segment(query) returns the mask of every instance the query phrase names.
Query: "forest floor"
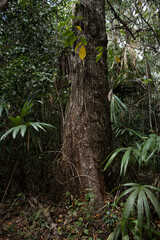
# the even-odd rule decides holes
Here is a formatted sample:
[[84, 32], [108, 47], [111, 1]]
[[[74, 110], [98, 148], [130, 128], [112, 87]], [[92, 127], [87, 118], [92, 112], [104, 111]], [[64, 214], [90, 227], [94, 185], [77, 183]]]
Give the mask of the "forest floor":
[[[55, 203], [53, 194], [42, 194], [37, 196], [20, 193], [14, 197], [16, 193], [7, 195], [4, 200], [0, 204], [0, 240], [73, 240], [106, 240], [120, 222], [122, 213], [124, 206], [124, 201], [116, 203], [116, 201], [120, 193], [118, 189], [116, 195], [106, 194], [105, 199], [104, 207], [98, 211], [93, 213], [89, 208], [88, 203], [93, 200], [93, 196], [86, 194], [86, 198], [83, 202], [78, 199], [73, 199], [69, 192], [65, 194], [64, 200], [63, 202]], [[150, 185], [153, 181], [153, 176], [152, 171], [149, 175], [144, 172], [140, 176], [142, 181], [147, 176]], [[150, 208], [154, 222], [160, 230], [160, 221], [154, 214], [154, 210], [151, 205]], [[130, 219], [134, 228], [138, 232], [137, 224], [138, 220], [133, 216]], [[144, 240], [153, 240], [152, 238], [148, 238], [147, 232], [144, 231]], [[159, 240], [160, 238], [155, 237], [154, 240]]]
[[58, 204], [51, 199], [43, 197], [26, 196], [22, 194], [18, 194], [16, 198], [11, 198], [7, 200], [1, 205], [0, 212], [0, 240], [18, 240], [22, 239], [33, 240], [69, 240], [81, 240], [85, 239], [92, 240], [102, 240], [107, 238], [119, 221], [121, 213], [121, 208], [114, 203], [114, 199], [110, 194], [106, 199], [104, 208], [100, 211], [93, 214], [89, 211], [87, 201], [82, 202], [79, 200], [67, 200]]

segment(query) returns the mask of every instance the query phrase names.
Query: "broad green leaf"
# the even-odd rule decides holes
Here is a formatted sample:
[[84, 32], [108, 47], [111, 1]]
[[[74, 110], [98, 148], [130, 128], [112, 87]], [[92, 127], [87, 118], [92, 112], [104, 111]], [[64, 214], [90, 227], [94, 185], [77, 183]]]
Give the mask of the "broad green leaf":
[[114, 232], [112, 232], [107, 239], [108, 240], [114, 240], [115, 239], [114, 236]]
[[125, 175], [129, 160], [130, 160], [130, 156], [132, 149], [130, 146], [125, 152], [122, 159], [121, 164], [121, 166], [120, 175], [123, 175], [121, 174]]
[[44, 127], [49, 128], [55, 128], [55, 126], [53, 126], [53, 125], [41, 122], [39, 124]]
[[114, 94], [113, 93], [114, 99], [115, 97], [116, 102], [121, 109], [124, 108], [122, 109], [127, 109], [127, 106], [121, 101], [119, 97]]
[[17, 126], [13, 128], [13, 132], [12, 135], [13, 139], [15, 139], [18, 133], [21, 128], [21, 125]]
[[134, 207], [135, 201], [137, 197], [139, 190], [139, 188], [136, 188], [130, 195], [127, 200], [125, 204], [124, 211], [122, 217], [121, 223], [121, 227], [122, 235], [125, 231], [127, 222], [128, 222], [128, 219]]
[[121, 186], [132, 186], [130, 187], [136, 186], [140, 186], [140, 184], [136, 183], [131, 183], [133, 182], [129, 183], [126, 183]]
[[43, 128], [45, 127], [46, 128], [56, 128], [50, 124], [38, 122], [29, 122], [28, 121], [27, 126], [31, 126], [37, 131], [39, 131], [39, 128], [43, 130], [43, 131], [47, 131]]
[[151, 202], [156, 212], [160, 219], [160, 204], [156, 197], [155, 196], [149, 189], [145, 188], [144, 189], [144, 190], [146, 194]]
[[26, 132], [27, 126], [25, 125], [21, 125], [21, 128], [20, 133], [23, 138]]
[[108, 160], [115, 151], [112, 151], [105, 159], [100, 165], [100, 167]]
[[128, 234], [124, 234], [126, 235], [122, 236], [122, 240], [129, 240], [129, 238]]
[[143, 200], [144, 204], [144, 208], [147, 221], [147, 225], [149, 228], [150, 224], [150, 212], [148, 200], [146, 196], [145, 192], [144, 190], [144, 195]]
[[114, 152], [108, 160], [107, 164], [105, 165], [104, 170], [104, 172], [113, 161], [119, 152], [124, 151], [127, 149], [125, 148], [120, 148], [114, 151]]
[[79, 56], [82, 61], [86, 56], [86, 50], [84, 46], [82, 46], [79, 51]]
[[137, 149], [132, 149], [132, 153], [136, 160], [139, 162], [139, 167], [141, 164], [141, 157], [140, 159], [141, 155], [141, 152]]
[[86, 41], [85, 37], [81, 37], [81, 41], [83, 45], [87, 45], [87, 41]]
[[144, 144], [142, 151], [142, 161], [144, 161], [144, 163], [147, 159], [147, 155], [148, 151], [150, 151], [155, 148], [156, 142], [156, 141], [155, 137], [149, 137]]
[[72, 46], [78, 37], [78, 36], [73, 35], [70, 41], [70, 46]]
[[160, 191], [160, 189], [151, 185], [145, 185], [143, 186], [151, 189], [155, 191]]
[[144, 198], [146, 198], [146, 197], [143, 190], [144, 190], [144, 187], [142, 186], [140, 186], [139, 191], [137, 203], [137, 207], [138, 219], [139, 224], [140, 236], [142, 237], [143, 222], [144, 210]]
[[70, 46], [72, 46], [72, 45], [76, 40], [78, 37], [73, 34], [74, 35], [69, 36], [65, 42], [65, 44], [64, 48], [66, 48]]
[[21, 124], [23, 120], [24, 119], [20, 116], [16, 116], [18, 117], [13, 118], [15, 117], [8, 117], [8, 118], [12, 123], [13, 126], [16, 126], [21, 125]]
[[21, 118], [25, 118], [23, 117], [26, 116], [28, 114], [28, 110], [31, 109], [34, 104], [32, 101], [29, 105], [29, 101], [26, 101], [22, 109], [20, 116]]
[[0, 105], [0, 117], [2, 115], [3, 109], [3, 105]]
[[41, 126], [42, 124], [38, 122], [37, 123], [36, 121], [36, 126], [44, 131], [47, 131]]
[[152, 151], [155, 149], [157, 141], [157, 135], [155, 134], [151, 134], [148, 136], [152, 139], [150, 149]]
[[145, 160], [145, 162], [147, 162], [151, 159], [149, 158], [153, 158], [152, 157], [157, 150], [156, 147]]
[[115, 230], [111, 233], [107, 239], [108, 240], [118, 240], [120, 236], [121, 228], [121, 224], [118, 224]]
[[96, 57], [96, 63], [99, 61], [102, 56], [102, 53], [104, 52], [100, 52]]
[[132, 192], [136, 189], [137, 186], [133, 186], [135, 187], [132, 187], [128, 189], [121, 193], [116, 202], [117, 204], [119, 200], [124, 196]]
[[32, 122], [29, 122], [29, 126], [30, 124], [36, 131], [40, 131], [39, 130], [36, 123]]
[[13, 131], [14, 127], [10, 129], [4, 134], [3, 134], [0, 140], [2, 141], [3, 140]]
[[160, 136], [157, 136], [157, 147], [160, 152]]

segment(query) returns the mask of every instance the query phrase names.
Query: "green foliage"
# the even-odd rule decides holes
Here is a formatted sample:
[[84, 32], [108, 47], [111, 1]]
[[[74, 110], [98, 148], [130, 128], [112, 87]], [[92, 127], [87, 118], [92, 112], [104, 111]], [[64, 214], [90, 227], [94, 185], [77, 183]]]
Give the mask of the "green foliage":
[[[0, 170], [0, 179], [9, 178], [14, 164], [18, 160], [22, 167], [18, 166], [17, 177], [21, 176], [20, 171], [26, 168], [27, 173], [35, 169], [32, 174], [31, 181], [45, 172], [45, 179], [48, 174], [46, 169], [48, 165], [46, 153], [38, 155], [38, 149], [43, 148], [48, 150], [48, 143], [51, 143], [52, 151], [61, 147], [61, 114], [58, 97], [60, 94], [64, 111], [68, 97], [68, 90], [61, 81], [57, 68], [61, 54], [64, 48], [74, 46], [82, 60], [87, 53], [85, 47], [87, 43], [80, 25], [72, 30], [72, 4], [78, 1], [61, 0], [57, 2], [53, 1], [20, 1], [9, 1], [9, 8], [0, 14], [0, 121], [0, 138], [5, 141], [0, 141], [0, 164], [6, 168]], [[158, 40], [160, 35], [159, 26], [159, 6], [158, 1], [147, 2], [133, 1], [112, 1], [115, 10], [135, 35], [135, 41], [122, 23], [118, 22], [107, 4], [107, 15], [108, 55], [107, 65], [109, 74], [111, 119], [112, 124], [114, 144], [113, 149], [117, 148], [104, 161], [104, 170], [108, 169], [115, 161], [120, 162], [120, 175], [125, 176], [130, 164], [140, 168], [148, 167], [158, 169], [159, 163], [160, 139], [158, 125], [159, 127], [159, 89], [157, 83], [159, 84], [159, 46]], [[151, 190], [160, 191], [152, 186], [136, 184], [127, 184], [123, 187], [131, 187], [121, 194], [120, 198], [130, 194], [125, 204], [121, 222], [108, 239], [118, 239], [121, 233], [124, 239], [129, 239], [130, 233], [137, 239], [142, 239], [143, 234], [147, 233], [150, 238], [151, 232], [156, 233], [152, 223], [150, 204], [159, 216], [159, 204]], [[57, 228], [59, 235], [68, 239], [82, 238], [91, 240], [93, 234], [90, 226], [94, 225], [99, 240], [103, 230], [98, 227], [98, 217], [92, 215], [88, 208], [88, 204], [94, 197], [87, 192], [85, 201], [72, 199], [68, 203], [66, 212], [70, 215], [69, 220], [63, 222], [61, 228]], [[107, 204], [103, 218], [103, 223], [110, 227], [106, 229], [107, 234], [117, 224], [118, 218], [113, 205]], [[37, 210], [30, 219], [37, 224], [41, 229], [45, 223], [41, 209]], [[43, 122], [51, 122], [58, 128], [56, 136], [49, 132], [47, 136], [43, 132], [47, 128], [53, 128], [52, 126]], [[96, 62], [100, 61], [104, 50], [101, 45], [97, 50]], [[40, 106], [33, 101], [24, 101], [34, 95], [43, 102]], [[147, 60], [150, 67], [151, 76], [147, 77], [145, 66]], [[159, 176], [154, 183], [159, 187], [160, 183]], [[14, 226], [7, 225], [11, 232], [15, 231]], [[57, 87], [54, 83], [53, 72], [57, 79]], [[149, 110], [148, 101], [150, 94], [151, 103]], [[139, 135], [136, 131], [144, 133]], [[128, 126], [136, 130], [128, 129]], [[48, 158], [53, 159], [49, 154]], [[150, 129], [152, 133], [148, 135]], [[29, 154], [29, 144], [31, 149]], [[11, 133], [14, 140], [10, 137]], [[141, 13], [142, 17], [137, 14]], [[154, 87], [155, 91], [150, 88]]]
[[51, 49], [55, 49], [50, 39], [52, 35], [52, 29], [55, 22], [54, 18], [49, 22], [51, 15], [55, 14], [55, 10], [50, 5], [47, 1], [36, 1], [35, 3], [31, 2], [27, 2], [24, 4], [18, 1], [14, 1], [8, 8], [6, 12], [2, 12], [0, 16], [2, 20], [0, 25], [1, 31], [0, 47], [2, 60], [3, 59], [1, 67], [0, 94], [4, 94], [10, 102], [17, 104], [18, 101], [23, 98], [27, 98], [33, 90], [41, 89], [42, 92], [46, 92], [53, 82], [51, 74], [51, 66], [53, 62], [53, 58], [49, 51]]
[[130, 187], [130, 188], [124, 191], [119, 197], [117, 201], [117, 202], [124, 196], [128, 194], [130, 194], [125, 203], [121, 221], [120, 225], [118, 225], [115, 231], [109, 236], [108, 240], [115, 239], [117, 239], [121, 232], [122, 236], [122, 239], [129, 239], [129, 231], [133, 234], [134, 238], [134, 239], [138, 239], [140, 240], [144, 239], [142, 235], [146, 232], [150, 235], [146, 235], [151, 237], [151, 232], [160, 236], [160, 232], [155, 229], [151, 225], [151, 220], [150, 203], [152, 203], [153, 207], [159, 218], [160, 220], [160, 203], [152, 192], [152, 190], [156, 191], [160, 191], [160, 189], [157, 188], [150, 185], [143, 185], [135, 183], [126, 183], [128, 184], [124, 184], [122, 185], [126, 187]]
[[129, 163], [134, 163], [132, 164], [138, 163], [139, 167], [146, 166], [148, 166], [152, 161], [153, 165], [155, 163], [154, 158], [155, 157], [154, 154], [160, 150], [160, 136], [159, 136], [155, 134], [151, 134], [147, 137], [144, 137], [138, 134], [134, 131], [130, 129], [125, 129], [130, 131], [133, 133], [137, 136], [141, 138], [141, 142], [136, 142], [133, 146], [125, 148], [119, 148], [109, 154], [103, 163], [107, 161], [107, 162], [105, 165], [104, 170], [106, 170], [112, 163], [113, 165], [113, 161], [116, 160], [117, 155], [121, 154], [119, 158], [118, 159], [121, 163], [120, 175], [125, 175]]
[[12, 117], [7, 118], [11, 121], [13, 127], [11, 128], [4, 134], [2, 136], [0, 139], [0, 141], [4, 140], [11, 132], [12, 134], [12, 136], [14, 140], [19, 132], [21, 133], [19, 134], [23, 137], [25, 136], [27, 129], [27, 128], [32, 127], [37, 131], [39, 131], [39, 129], [41, 129], [45, 131], [44, 127], [47, 128], [55, 128], [52, 125], [44, 123], [38, 122], [24, 122], [24, 117], [28, 114], [32, 107], [34, 103], [33, 102], [29, 103], [29, 101], [26, 101], [21, 111], [21, 112], [20, 116], [14, 117], [16, 118]]
[[[132, 183], [124, 184], [124, 186], [126, 186], [130, 187], [130, 188], [122, 193], [119, 198], [120, 198], [129, 193], [130, 193], [130, 195], [126, 201], [122, 217], [121, 223], [121, 227], [122, 235], [125, 233], [126, 229], [127, 222], [132, 212], [135, 205], [136, 203], [137, 207], [137, 216], [139, 227], [141, 240], [142, 238], [143, 220], [144, 216], [146, 216], [147, 224], [148, 229], [150, 226], [150, 213], [148, 199], [149, 199], [153, 206], [159, 217], [160, 219], [160, 205], [157, 199], [150, 190], [160, 191], [160, 189], [158, 189], [152, 186], [136, 184]], [[136, 201], [137, 198], [137, 203]]]
[[[64, 109], [68, 98], [68, 87], [61, 88], [62, 84], [62, 80], [58, 73], [59, 65], [59, 60], [64, 47], [65, 38], [61, 33], [71, 26], [71, 14], [73, 2], [60, 0], [58, 3], [45, 0], [29, 1], [21, 1], [17, 0], [9, 2], [8, 8], [4, 11], [0, 13], [0, 104], [0, 140], [5, 139], [0, 144], [0, 164], [2, 167], [0, 171], [0, 178], [3, 179], [0, 191], [2, 193], [10, 177], [14, 165], [18, 160], [18, 165], [14, 175], [15, 181], [19, 185], [21, 180], [22, 171], [27, 177], [27, 182], [29, 186], [32, 180], [32, 186], [40, 186], [41, 181], [42, 186], [47, 180], [46, 176], [39, 182], [36, 178], [49, 169], [51, 169], [50, 164], [51, 159], [49, 151], [59, 150], [61, 141], [61, 126], [62, 122], [59, 104], [60, 99], [62, 103], [62, 110]], [[57, 127], [54, 133], [50, 131], [46, 134], [44, 130], [54, 128], [44, 122], [49, 122]], [[57, 87], [53, 74], [56, 75]], [[47, 176], [51, 176], [48, 170]], [[26, 99], [31, 100], [25, 103]]]
[[[115, 230], [111, 233], [107, 239], [108, 240], [118, 240], [120, 236], [121, 232], [121, 227], [119, 223]], [[125, 240], [124, 238], [123, 240]]]
[[[119, 209], [117, 205], [109, 201], [107, 201], [107, 203], [105, 207], [105, 211], [102, 213], [97, 212], [99, 213], [92, 212], [90, 208], [89, 209], [89, 204], [93, 201], [94, 197], [87, 189], [85, 195], [85, 199], [86, 200], [82, 201], [79, 199], [74, 199], [72, 195], [68, 192], [65, 193], [65, 196], [69, 199], [64, 203], [66, 207], [66, 203], [67, 205], [67, 212], [64, 211], [64, 217], [61, 213], [58, 220], [58, 222], [57, 231], [60, 236], [69, 240], [72, 239], [94, 239], [94, 236], [96, 236], [96, 239], [102, 240], [103, 239], [107, 236], [109, 231], [113, 230], [115, 226], [119, 220], [119, 213], [117, 209]], [[94, 235], [93, 233], [94, 230]]]
[[8, 116], [8, 108], [9, 106], [6, 100], [5, 101], [5, 97], [3, 94], [0, 100], [0, 117], [2, 117], [2, 114], [6, 113]]
[[[84, 201], [84, 202], [79, 199], [73, 199], [72, 202], [68, 202], [69, 206], [68, 207], [68, 211], [71, 217], [75, 219], [74, 223], [72, 226], [68, 221], [68, 223], [62, 226], [57, 228], [57, 231], [60, 236], [64, 236], [67, 235], [67, 239], [75, 239], [78, 237], [83, 237], [85, 240], [87, 235], [87, 240], [90, 233], [90, 227], [92, 220], [92, 216], [90, 211], [88, 207], [90, 201], [89, 199], [93, 196], [87, 195], [90, 193], [86, 193], [86, 201]], [[65, 195], [70, 198], [71, 196], [69, 192], [68, 191]], [[59, 220], [60, 222], [62, 221], [60, 220]]]
[[151, 232], [155, 233], [159, 236], [160, 236], [160, 232], [157, 232], [156, 228], [154, 231], [153, 226], [151, 228], [151, 216], [149, 200], [153, 206], [155, 211], [160, 219], [160, 206], [159, 202], [151, 190], [158, 191], [160, 191], [160, 189], [154, 187], [150, 185], [142, 185], [135, 183], [128, 183], [123, 185], [123, 186], [130, 187], [130, 188], [124, 191], [120, 196], [117, 201], [121, 198], [127, 194], [130, 194], [126, 201], [123, 212], [121, 222], [121, 228], [122, 238], [128, 236], [127, 229], [128, 228], [130, 228], [130, 230], [135, 236], [135, 232], [129, 225], [130, 220], [133, 221], [131, 217], [132, 215], [133, 219], [138, 219], [138, 224], [137, 226], [138, 230], [136, 233], [136, 238], [134, 239], [143, 239], [143, 231], [147, 231], [151, 237]]
[[115, 124], [116, 126], [120, 120], [124, 115], [127, 108], [125, 104], [120, 100], [120, 98], [113, 93], [111, 99], [110, 108], [111, 118], [111, 122]]
[[118, 206], [116, 206], [118, 205], [114, 203], [110, 203], [108, 200], [105, 208], [105, 213], [102, 219], [105, 223], [109, 225], [111, 231], [113, 229], [119, 220], [119, 216], [120, 212], [117, 211]]

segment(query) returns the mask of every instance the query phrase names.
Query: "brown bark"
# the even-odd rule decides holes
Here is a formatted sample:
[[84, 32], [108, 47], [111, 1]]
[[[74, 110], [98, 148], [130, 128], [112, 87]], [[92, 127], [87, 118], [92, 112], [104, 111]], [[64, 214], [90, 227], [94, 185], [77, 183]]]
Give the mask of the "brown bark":
[[[87, 52], [86, 58], [82, 61], [79, 57], [77, 53], [73, 52], [70, 56], [69, 80], [71, 81], [71, 93], [68, 107], [66, 113], [62, 152], [62, 157], [61, 166], [63, 179], [66, 183], [65, 191], [69, 190], [73, 194], [80, 196], [80, 191], [90, 188], [95, 197], [93, 204], [94, 209], [101, 207], [103, 203], [103, 198], [105, 186], [103, 174], [99, 167], [100, 163], [106, 156], [109, 151], [110, 143], [110, 119], [108, 98], [107, 71], [106, 61], [107, 57], [107, 37], [105, 31], [105, 0], [80, 0], [76, 6], [75, 13], [74, 28], [76, 36], [80, 34], [86, 38], [87, 42], [86, 50]], [[97, 52], [96, 48], [101, 46], [103, 47], [103, 52], [102, 57], [97, 64], [96, 59]], [[76, 30], [76, 26], [80, 26], [83, 32]], [[75, 18], [78, 16], [84, 19]], [[75, 46], [80, 42], [76, 41]]]
[[0, 0], [0, 12], [5, 10], [7, 8], [8, 4], [8, 0]]

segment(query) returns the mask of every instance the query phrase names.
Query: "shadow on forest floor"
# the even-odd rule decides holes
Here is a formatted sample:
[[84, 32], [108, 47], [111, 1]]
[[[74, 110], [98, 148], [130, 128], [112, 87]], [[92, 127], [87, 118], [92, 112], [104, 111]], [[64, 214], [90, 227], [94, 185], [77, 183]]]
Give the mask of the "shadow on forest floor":
[[9, 199], [1, 206], [0, 213], [1, 217], [0, 222], [0, 240], [18, 240], [22, 239], [33, 240], [47, 239], [54, 240], [63, 239], [63, 240], [67, 239], [71, 240], [72, 239], [95, 239], [99, 240], [107, 239], [110, 233], [118, 222], [120, 218], [121, 210], [118, 206], [114, 204], [114, 199], [111, 195], [107, 197], [105, 206], [102, 210], [94, 214], [89, 211], [87, 207], [87, 202], [82, 202], [79, 200], [68, 200], [64, 202], [57, 204], [51, 199], [43, 198], [45, 197], [39, 199], [32, 196], [28, 197], [20, 193], [17, 198], [13, 199]]

